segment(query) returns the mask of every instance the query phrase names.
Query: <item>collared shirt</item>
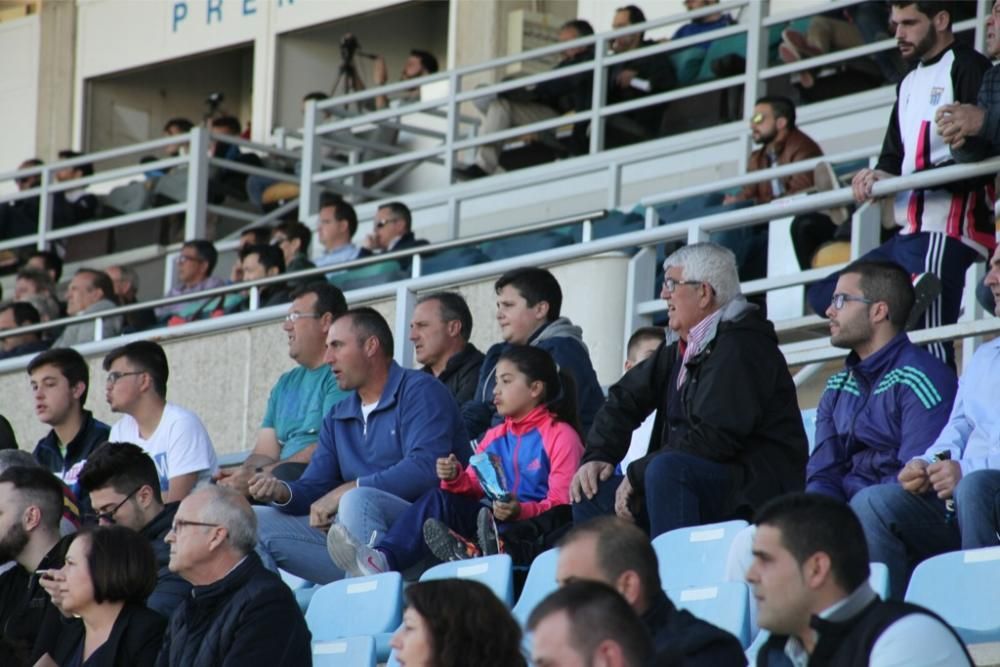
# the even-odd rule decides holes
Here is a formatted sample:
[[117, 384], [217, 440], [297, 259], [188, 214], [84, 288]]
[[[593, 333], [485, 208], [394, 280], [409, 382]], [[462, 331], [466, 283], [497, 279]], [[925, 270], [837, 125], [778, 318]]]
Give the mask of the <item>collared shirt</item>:
[[682, 363], [678, 373], [677, 382], [677, 388], [680, 389], [686, 378], [686, 366], [689, 361], [700, 353], [712, 338], [722, 315], [722, 309], [718, 309], [693, 327], [688, 335], [683, 355]]
[[[219, 287], [227, 284], [227, 280], [214, 276], [210, 276], [202, 281], [193, 285], [186, 285], [182, 284], [172, 287], [165, 296], [170, 297], [189, 294]], [[191, 307], [191, 302], [187, 302], [158, 307], [155, 311], [157, 318], [162, 319], [174, 314], [178, 313], [187, 308]]]
[[326, 266], [354, 260], [358, 258], [362, 249], [352, 243], [348, 243], [324, 254], [316, 258], [314, 262], [316, 266]]

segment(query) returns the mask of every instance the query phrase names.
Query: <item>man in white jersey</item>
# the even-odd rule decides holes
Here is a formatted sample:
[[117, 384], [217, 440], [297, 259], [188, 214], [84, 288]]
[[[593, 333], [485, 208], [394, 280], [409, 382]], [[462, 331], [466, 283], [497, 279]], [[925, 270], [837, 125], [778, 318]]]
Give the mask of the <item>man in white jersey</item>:
[[179, 502], [188, 495], [198, 482], [208, 479], [218, 468], [216, 455], [210, 439], [200, 419], [190, 411], [166, 401], [166, 388], [169, 371], [165, 351], [153, 341], [137, 341], [112, 350], [103, 360], [103, 368], [108, 371], [106, 397], [112, 411], [125, 413], [122, 419], [112, 426], [109, 440], [115, 442], [131, 442], [143, 448], [155, 462], [159, 474], [164, 503]]
[[[935, 113], [942, 105], [975, 103], [983, 76], [990, 66], [988, 58], [956, 42], [951, 29], [951, 2], [892, 2], [892, 19], [901, 56], [917, 64], [901, 82], [877, 166], [859, 171], [852, 183], [856, 200], [860, 202], [872, 200], [872, 186], [876, 181], [944, 166], [954, 161], [948, 145], [935, 129]], [[928, 304], [922, 321], [925, 328], [957, 322], [966, 269], [978, 258], [988, 257], [996, 245], [992, 212], [994, 193], [990, 177], [955, 182], [935, 188], [904, 191], [895, 195], [895, 220], [900, 229], [896, 236], [866, 255], [865, 259], [894, 261], [913, 275], [932, 273], [941, 280], [941, 294]], [[808, 300], [816, 312], [823, 313], [830, 302], [839, 273], [810, 286]], [[935, 356], [954, 366], [954, 351], [950, 343], [938, 343], [928, 347]]]

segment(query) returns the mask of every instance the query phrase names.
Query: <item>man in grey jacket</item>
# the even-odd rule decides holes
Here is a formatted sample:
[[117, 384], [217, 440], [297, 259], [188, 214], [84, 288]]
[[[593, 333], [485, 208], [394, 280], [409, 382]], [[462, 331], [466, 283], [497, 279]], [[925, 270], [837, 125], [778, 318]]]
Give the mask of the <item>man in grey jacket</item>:
[[[67, 313], [71, 316], [83, 315], [116, 308], [113, 283], [106, 273], [95, 269], [81, 268], [74, 276], [70, 283], [67, 293]], [[53, 347], [69, 347], [94, 340], [94, 321], [69, 325], [55, 342]], [[103, 320], [103, 338], [119, 335], [122, 325], [120, 315]]]

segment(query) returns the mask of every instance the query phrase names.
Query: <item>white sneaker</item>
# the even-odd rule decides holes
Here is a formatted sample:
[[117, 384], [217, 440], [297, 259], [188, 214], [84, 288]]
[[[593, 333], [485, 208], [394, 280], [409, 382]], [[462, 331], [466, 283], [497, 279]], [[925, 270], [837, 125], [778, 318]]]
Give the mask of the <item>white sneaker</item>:
[[329, 531], [327, 545], [329, 554], [337, 567], [344, 571], [345, 575], [355, 577], [363, 575], [357, 565], [359, 545], [350, 535], [343, 525], [338, 522], [334, 522]]

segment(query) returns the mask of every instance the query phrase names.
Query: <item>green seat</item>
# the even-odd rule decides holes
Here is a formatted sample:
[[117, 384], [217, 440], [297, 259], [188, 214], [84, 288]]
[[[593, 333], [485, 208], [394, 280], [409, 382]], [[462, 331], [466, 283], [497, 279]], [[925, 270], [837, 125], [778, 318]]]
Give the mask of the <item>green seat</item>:
[[331, 273], [327, 275], [328, 280], [343, 291], [347, 291], [396, 281], [408, 277], [408, 273], [404, 272], [397, 261], [393, 260], [386, 261]]
[[705, 59], [706, 49], [701, 46], [693, 46], [682, 50], [671, 53], [670, 58], [671, 63], [676, 74], [677, 80], [679, 85], [688, 85], [696, 81]]

